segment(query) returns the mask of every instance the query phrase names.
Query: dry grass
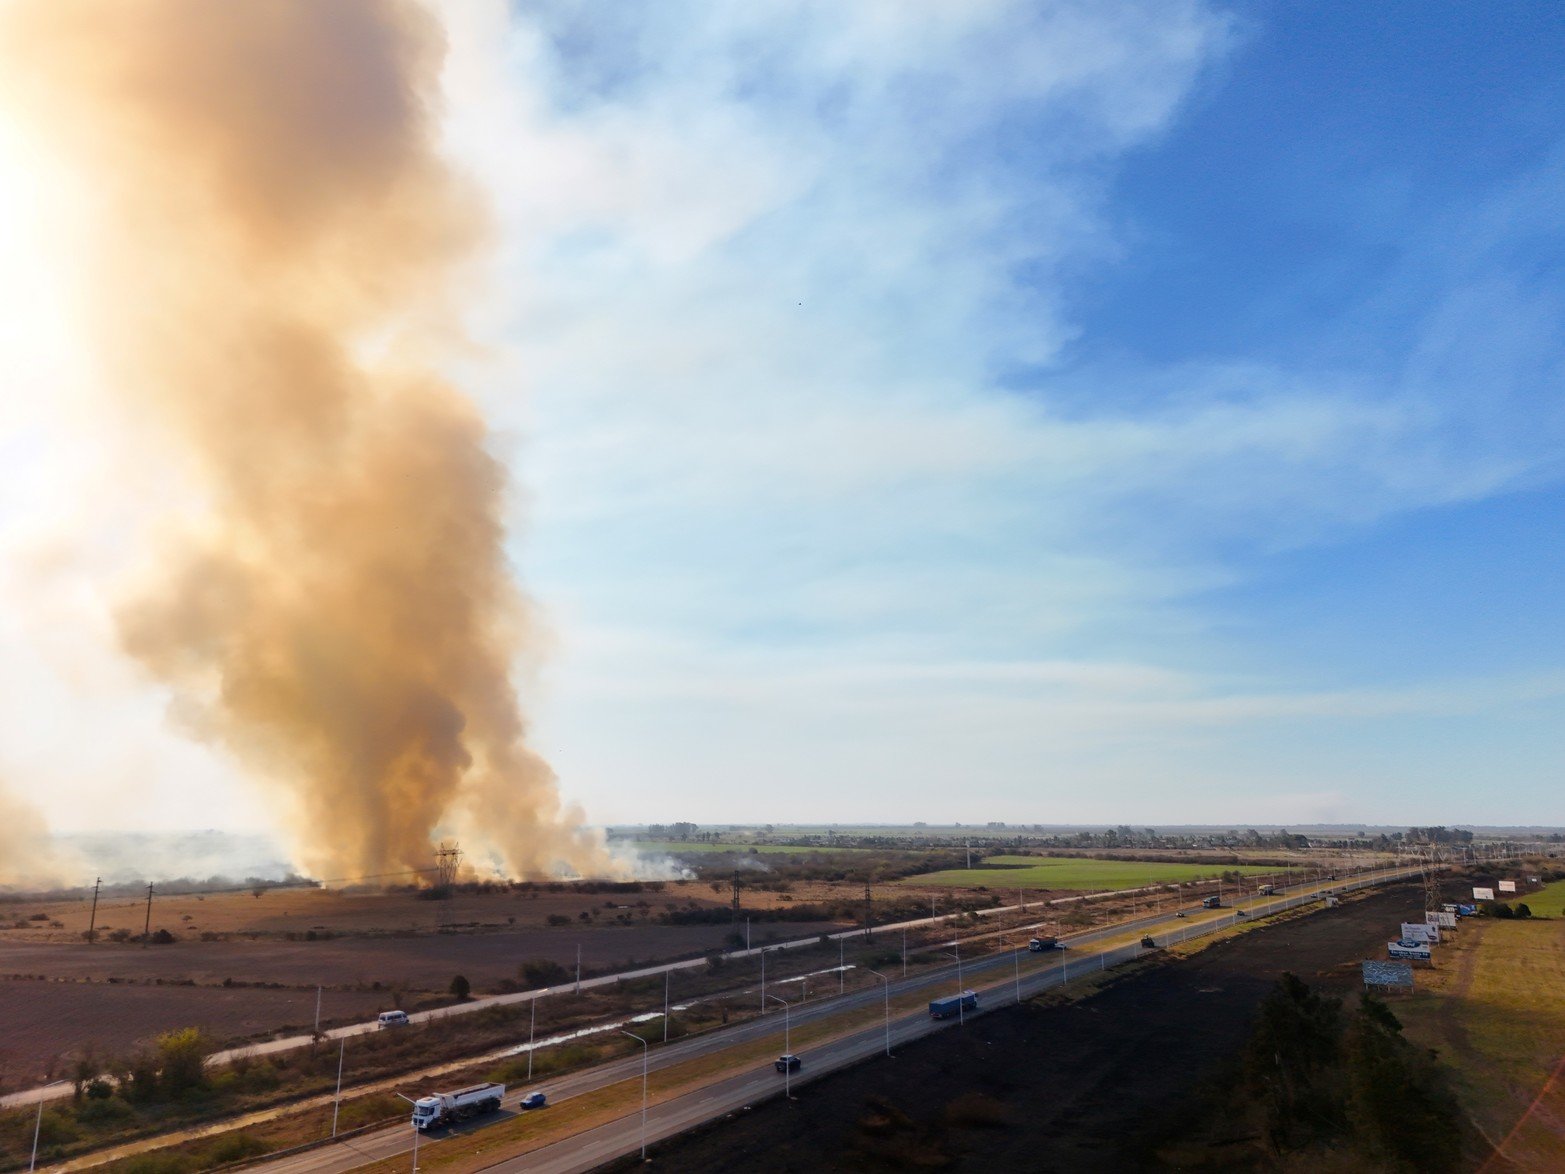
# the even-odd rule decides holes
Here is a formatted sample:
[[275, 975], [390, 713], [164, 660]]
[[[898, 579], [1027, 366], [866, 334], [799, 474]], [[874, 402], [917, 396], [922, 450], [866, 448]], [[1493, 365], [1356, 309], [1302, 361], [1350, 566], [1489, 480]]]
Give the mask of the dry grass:
[[1550, 1081], [1565, 1056], [1565, 924], [1559, 921], [1467, 921], [1455, 939], [1441, 946], [1436, 970], [1419, 973], [1419, 992], [1395, 1006], [1410, 1038], [1438, 1050], [1441, 1059], [1455, 1071], [1460, 1097], [1475, 1126], [1501, 1154], [1488, 1170], [1565, 1170], [1565, 1078]]

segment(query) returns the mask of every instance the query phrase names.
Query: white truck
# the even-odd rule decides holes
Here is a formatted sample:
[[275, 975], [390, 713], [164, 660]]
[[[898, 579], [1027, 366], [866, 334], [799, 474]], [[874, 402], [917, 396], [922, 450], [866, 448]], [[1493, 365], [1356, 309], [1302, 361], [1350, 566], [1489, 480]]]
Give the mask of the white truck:
[[505, 1093], [505, 1084], [483, 1083], [448, 1093], [437, 1093], [420, 1098], [413, 1103], [412, 1123], [417, 1130], [424, 1131], [445, 1126], [482, 1114], [497, 1111]]

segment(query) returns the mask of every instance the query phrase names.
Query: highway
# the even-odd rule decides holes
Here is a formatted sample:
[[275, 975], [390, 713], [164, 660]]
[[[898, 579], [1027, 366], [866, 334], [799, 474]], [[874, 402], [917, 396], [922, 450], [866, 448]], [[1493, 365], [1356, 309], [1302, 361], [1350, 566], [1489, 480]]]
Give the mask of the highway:
[[[980, 1014], [1138, 957], [1147, 951], [1136, 940], [1093, 952], [1090, 946], [1126, 934], [1151, 936], [1159, 947], [1231, 927], [1246, 916], [1258, 918], [1315, 902], [1326, 892], [1343, 892], [1419, 874], [1417, 869], [1398, 869], [1345, 881], [1323, 883], [1213, 915], [1203, 910], [1149, 915], [1070, 937], [1067, 950], [1034, 955], [1011, 950], [962, 963], [960, 983], [956, 964], [890, 983], [890, 996], [974, 988], [980, 995]], [[649, 1107], [646, 1132], [649, 1143], [783, 1092], [784, 1078], [767, 1067], [726, 1077]], [[640, 1108], [631, 1114], [525, 1154], [499, 1161], [492, 1169], [560, 1172], [585, 1171], [638, 1149], [642, 1142]], [[253, 1166], [273, 1174], [334, 1174], [411, 1151], [411, 1126], [395, 1126]], [[498, 1115], [420, 1139], [422, 1148], [455, 1143], [515, 1114], [522, 1094], [543, 1086], [553, 1106], [641, 1076], [642, 1056], [633, 1056], [512, 1091]], [[647, 1055], [651, 1072], [773, 1036], [781, 1053], [783, 1026], [778, 1012], [721, 1030], [659, 1046]], [[885, 1047], [885, 1023], [875, 1022], [840, 1039], [811, 1047], [792, 1083], [804, 1082], [872, 1056]], [[879, 986], [796, 1006], [789, 1012], [795, 1029], [844, 1013], [881, 1007], [885, 994]], [[924, 1011], [895, 1013], [890, 1021], [891, 1046], [959, 1025], [957, 1020], [934, 1021]]]
[[[556, 987], [475, 998], [467, 1002], [409, 1014], [410, 1021], [415, 1023], [480, 1012], [491, 1007], [523, 1003], [555, 993], [576, 990], [576, 983]], [[1159, 891], [1160, 885], [1135, 889], [1085, 894], [999, 906], [976, 912], [980, 918], [1051, 908]], [[205, 1060], [209, 1067], [225, 1066], [236, 1059], [263, 1056], [311, 1046], [312, 1036], [301, 1034], [254, 1043], [214, 1053]], [[582, 991], [612, 985], [622, 981], [706, 967], [704, 956], [586, 978], [579, 984]], [[40, 1101], [64, 1099], [72, 1095], [72, 1086], [67, 1082], [19, 1091], [0, 1096], [0, 1109], [34, 1106]], [[739, 960], [818, 945], [820, 934], [724, 952], [725, 959]], [[950, 913], [873, 927], [876, 937], [942, 923], [954, 915]], [[377, 1021], [328, 1028], [321, 1036], [329, 1041], [378, 1031]], [[829, 940], [853, 940], [863, 937], [862, 926], [826, 934]]]

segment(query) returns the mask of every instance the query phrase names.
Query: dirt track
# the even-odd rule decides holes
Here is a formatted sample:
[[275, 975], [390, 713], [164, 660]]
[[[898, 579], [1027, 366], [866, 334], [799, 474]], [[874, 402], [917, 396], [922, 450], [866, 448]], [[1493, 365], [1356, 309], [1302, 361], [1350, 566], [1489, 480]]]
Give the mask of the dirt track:
[[944, 1032], [886, 1059], [805, 1086], [792, 1106], [775, 1101], [706, 1131], [657, 1149], [656, 1164], [683, 1172], [868, 1170], [1027, 1171], [1124, 1171], [1161, 1168], [1153, 1157], [1158, 1137], [1175, 1130], [1202, 1083], [1216, 1075], [1240, 1047], [1258, 1001], [1285, 969], [1339, 994], [1357, 988], [1359, 959], [1382, 956], [1389, 933], [1423, 906], [1419, 889], [1403, 885], [1335, 909], [1244, 934], [1192, 957], [1132, 973], [1088, 1001], [1056, 1007], [1023, 1006], [980, 1017], [963, 1034]]

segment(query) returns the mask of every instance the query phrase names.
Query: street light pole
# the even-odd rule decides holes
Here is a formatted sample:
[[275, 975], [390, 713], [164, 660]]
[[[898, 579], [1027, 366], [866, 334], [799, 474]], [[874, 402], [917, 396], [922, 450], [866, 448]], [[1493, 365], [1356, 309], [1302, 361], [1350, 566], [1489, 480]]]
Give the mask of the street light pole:
[[646, 1133], [648, 1085], [647, 1081], [649, 1045], [647, 1040], [633, 1033], [621, 1031], [622, 1034], [635, 1039], [643, 1045], [643, 1089], [641, 1117], [641, 1160], [646, 1161]]
[[[417, 1174], [418, 1168], [418, 1153], [420, 1138], [420, 1131], [415, 1121], [411, 1121], [414, 1137], [412, 1174]], [[416, 1106], [416, 1101], [397, 1091], [396, 1095]]]
[[765, 990], [765, 980], [766, 950], [763, 945], [760, 955], [761, 963], [760, 994], [761, 994], [761, 1004], [760, 1009], [762, 1017], [766, 1014], [765, 1007], [765, 1000], [767, 996]]
[[844, 940], [839, 937], [839, 996], [845, 991], [845, 947]]
[[527, 1081], [531, 1082], [533, 1074], [533, 1064], [536, 1018], [536, 1006], [539, 995], [535, 994], [530, 1001], [530, 1025], [528, 1055], [528, 1072]]
[[965, 1026], [965, 1011], [963, 995], [964, 989], [959, 943], [959, 939], [953, 939], [952, 944], [955, 948], [954, 953], [945, 955], [954, 957], [957, 963], [959, 1026]]
[[669, 987], [671, 974], [671, 970], [665, 970], [665, 1007], [663, 1020], [664, 1034], [663, 1043], [668, 1043], [669, 1027]]
[[889, 1036], [889, 979], [886, 975], [871, 969], [869, 973], [879, 978], [883, 984], [885, 1015], [884, 1021], [885, 1025], [885, 1053], [889, 1058], [891, 1054]]
[[785, 1043], [784, 1056], [790, 1058], [784, 1062], [785, 1086], [785, 1099], [791, 1101], [791, 1024], [790, 1005], [786, 1000], [774, 995], [765, 996], [783, 1004], [785, 1015]]
[[340, 1100], [346, 1037], [340, 1038], [339, 1063], [334, 1101], [332, 1133], [333, 1138], [337, 1137], [340, 1106]]

